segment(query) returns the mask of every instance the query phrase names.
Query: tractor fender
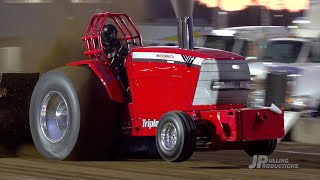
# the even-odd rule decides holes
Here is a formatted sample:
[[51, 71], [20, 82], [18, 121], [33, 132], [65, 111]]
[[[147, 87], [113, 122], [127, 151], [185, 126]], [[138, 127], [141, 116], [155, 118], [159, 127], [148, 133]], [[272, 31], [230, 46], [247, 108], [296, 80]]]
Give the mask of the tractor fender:
[[124, 102], [125, 100], [121, 86], [120, 82], [116, 79], [115, 75], [112, 73], [112, 69], [103, 62], [102, 61], [94, 60], [85, 60], [81, 61], [73, 62], [66, 65], [71, 66], [77, 66], [88, 65], [101, 81], [107, 92], [111, 100], [117, 102]]

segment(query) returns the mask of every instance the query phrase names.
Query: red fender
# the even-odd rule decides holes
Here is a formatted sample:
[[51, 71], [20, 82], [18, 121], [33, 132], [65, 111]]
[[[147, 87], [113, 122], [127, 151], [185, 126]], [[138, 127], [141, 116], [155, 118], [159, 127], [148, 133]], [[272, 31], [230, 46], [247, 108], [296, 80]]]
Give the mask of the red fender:
[[71, 66], [75, 66], [88, 65], [93, 71], [101, 81], [105, 87], [111, 100], [117, 102], [124, 102], [125, 100], [121, 86], [120, 82], [117, 80], [109, 66], [107, 66], [104, 62], [97, 60], [85, 60], [81, 61], [73, 62], [66, 65]]

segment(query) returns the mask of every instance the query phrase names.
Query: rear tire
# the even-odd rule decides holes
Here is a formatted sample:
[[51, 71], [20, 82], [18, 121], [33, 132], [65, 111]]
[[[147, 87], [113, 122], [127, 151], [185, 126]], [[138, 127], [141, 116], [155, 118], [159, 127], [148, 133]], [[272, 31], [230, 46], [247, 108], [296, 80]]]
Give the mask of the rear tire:
[[[39, 80], [34, 89], [31, 100], [29, 112], [30, 126], [32, 137], [35, 145], [38, 150], [45, 158], [58, 160], [71, 159], [85, 160], [100, 159], [105, 159], [112, 156], [120, 133], [120, 123], [118, 117], [118, 105], [110, 101], [106, 92], [102, 84], [93, 72], [87, 67], [71, 67], [65, 66], [45, 73]], [[56, 115], [60, 107], [62, 116]], [[56, 98], [52, 100], [49, 98]]]
[[189, 115], [181, 111], [173, 111], [167, 113], [162, 116], [159, 122], [157, 129], [156, 139], [156, 143], [158, 151], [162, 158], [168, 161], [175, 162], [180, 162], [188, 160], [192, 155], [195, 150], [196, 142], [196, 126], [194, 122]]
[[244, 147], [245, 151], [249, 156], [260, 155], [271, 155], [274, 151], [276, 147], [277, 143], [277, 139], [270, 139], [272, 140], [267, 140], [249, 141], [245, 142], [245, 146]]

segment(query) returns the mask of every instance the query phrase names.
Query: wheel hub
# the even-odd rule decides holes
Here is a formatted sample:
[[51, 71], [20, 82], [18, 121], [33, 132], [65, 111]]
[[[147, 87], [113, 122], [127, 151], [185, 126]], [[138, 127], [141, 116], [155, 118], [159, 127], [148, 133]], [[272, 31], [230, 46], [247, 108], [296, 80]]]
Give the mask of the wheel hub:
[[49, 141], [53, 143], [57, 143], [63, 139], [69, 127], [70, 122], [69, 121], [69, 113], [67, 104], [65, 99], [59, 92], [55, 91], [50, 91], [45, 97], [42, 102], [41, 107], [40, 122], [41, 130], [45, 138]]
[[175, 147], [177, 140], [177, 131], [175, 126], [171, 123], [166, 123], [168, 124], [165, 124], [161, 132], [161, 145], [167, 150], [171, 150]]

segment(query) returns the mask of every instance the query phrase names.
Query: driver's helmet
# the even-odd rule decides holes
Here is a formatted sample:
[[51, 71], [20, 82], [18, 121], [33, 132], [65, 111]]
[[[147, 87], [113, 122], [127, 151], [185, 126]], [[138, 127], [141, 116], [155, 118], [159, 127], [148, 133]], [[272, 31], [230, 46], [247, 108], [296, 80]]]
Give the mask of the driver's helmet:
[[107, 44], [112, 45], [117, 41], [117, 34], [118, 30], [117, 29], [114, 25], [110, 24], [106, 24], [108, 25], [104, 25], [101, 32], [101, 40], [103, 44]]

